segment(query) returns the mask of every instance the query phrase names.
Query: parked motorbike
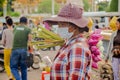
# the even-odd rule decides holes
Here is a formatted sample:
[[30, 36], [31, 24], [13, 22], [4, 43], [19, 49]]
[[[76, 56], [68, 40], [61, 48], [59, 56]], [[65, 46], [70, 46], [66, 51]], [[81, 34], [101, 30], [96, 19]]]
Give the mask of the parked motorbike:
[[4, 66], [4, 62], [1, 58], [0, 61], [0, 72], [3, 72], [5, 70]]
[[39, 69], [40, 67], [40, 63], [42, 63], [42, 57], [41, 59], [40, 51], [35, 49], [33, 52], [33, 61], [34, 61], [31, 67], [34, 69]]
[[[42, 61], [40, 54], [41, 53], [37, 50], [36, 50], [32, 53], [34, 54], [29, 53], [31, 56], [32, 54], [33, 59], [32, 57], [33, 61], [32, 65], [31, 65], [27, 68], [32, 67], [34, 69], [39, 69], [40, 68], [40, 64]], [[4, 64], [4, 51], [3, 53], [4, 48], [2, 47], [0, 47], [0, 73], [5, 71]]]
[[5, 70], [4, 65], [4, 53], [3, 52], [4, 48], [2, 47], [0, 47], [0, 72], [3, 72]]

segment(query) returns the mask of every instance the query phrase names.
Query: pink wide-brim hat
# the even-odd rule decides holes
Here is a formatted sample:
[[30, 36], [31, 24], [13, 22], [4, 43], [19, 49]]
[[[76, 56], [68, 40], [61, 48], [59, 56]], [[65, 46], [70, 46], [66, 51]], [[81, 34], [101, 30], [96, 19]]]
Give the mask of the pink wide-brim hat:
[[68, 3], [70, 4], [66, 4], [60, 11], [56, 17], [54, 17], [48, 18], [43, 21], [45, 21], [50, 22], [48, 21], [57, 22], [69, 22], [74, 24], [81, 28], [83, 28], [87, 26], [88, 22], [87, 18], [86, 18], [82, 16], [83, 12], [83, 9], [78, 6], [74, 4]]

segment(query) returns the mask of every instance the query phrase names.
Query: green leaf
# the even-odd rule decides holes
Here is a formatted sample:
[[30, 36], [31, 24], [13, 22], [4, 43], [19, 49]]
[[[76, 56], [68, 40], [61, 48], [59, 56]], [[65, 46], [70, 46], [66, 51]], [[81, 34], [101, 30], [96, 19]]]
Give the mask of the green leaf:
[[[51, 13], [52, 9], [52, 0], [43, 0], [39, 5], [38, 13]], [[59, 4], [55, 2], [55, 13], [58, 13], [60, 6]]]
[[108, 12], [117, 12], [118, 10], [118, 0], [111, 0], [109, 7]]

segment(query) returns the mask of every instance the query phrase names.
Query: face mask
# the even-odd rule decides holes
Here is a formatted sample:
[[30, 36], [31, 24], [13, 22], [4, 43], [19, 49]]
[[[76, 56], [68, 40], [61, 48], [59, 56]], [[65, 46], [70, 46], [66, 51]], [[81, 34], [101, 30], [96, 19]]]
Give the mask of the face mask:
[[73, 33], [69, 33], [68, 30], [68, 28], [58, 28], [57, 33], [64, 39], [68, 39], [72, 37]]
[[52, 25], [52, 29], [51, 30], [56, 33], [57, 33], [58, 27], [58, 25]]

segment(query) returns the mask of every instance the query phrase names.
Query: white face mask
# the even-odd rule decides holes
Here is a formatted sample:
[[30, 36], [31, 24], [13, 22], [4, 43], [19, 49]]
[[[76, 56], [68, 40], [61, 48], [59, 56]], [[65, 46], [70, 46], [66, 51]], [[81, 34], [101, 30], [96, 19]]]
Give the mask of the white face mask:
[[64, 39], [70, 39], [72, 37], [73, 33], [74, 32], [70, 33], [68, 32], [68, 28], [67, 27], [65, 28], [58, 28], [57, 33]]

